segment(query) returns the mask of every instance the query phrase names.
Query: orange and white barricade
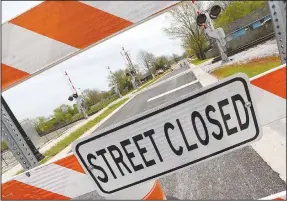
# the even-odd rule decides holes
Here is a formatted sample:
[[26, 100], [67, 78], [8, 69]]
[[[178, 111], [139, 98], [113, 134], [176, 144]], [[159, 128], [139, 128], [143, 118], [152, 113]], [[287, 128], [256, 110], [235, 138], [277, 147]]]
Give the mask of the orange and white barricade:
[[[13, 179], [2, 184], [2, 200], [20, 200], [24, 199], [33, 200], [35, 199], [40, 200], [68, 200], [86, 194], [95, 190], [94, 185], [85, 173], [81, 166], [73, 154], [69, 154], [68, 156], [59, 160], [39, 166], [30, 170], [28, 175], [23, 173], [14, 177]], [[155, 200], [164, 200], [165, 196], [161, 187], [158, 181], [152, 181], [121, 191], [106, 199], [132, 199]]]
[[275, 194], [269, 196], [261, 199], [259, 200], [286, 200], [286, 191], [285, 191]]
[[[18, 175], [7, 181], [2, 184], [2, 200], [8, 200], [12, 199], [17, 200], [27, 199], [31, 200], [36, 199], [58, 199], [62, 200], [71, 199], [86, 194], [95, 190], [94, 184], [90, 180], [73, 154], [70, 154], [63, 158], [37, 167], [30, 170], [28, 175], [25, 173]], [[286, 64], [285, 64], [278, 67], [250, 79], [258, 113], [261, 124], [263, 126], [280, 119], [286, 117]], [[158, 181], [153, 180], [121, 191], [107, 198], [108, 199], [133, 199], [156, 200], [162, 200], [166, 199], [165, 195]], [[281, 194], [278, 198], [282, 198], [286, 199], [286, 192]], [[273, 106], [268, 107], [271, 103]]]

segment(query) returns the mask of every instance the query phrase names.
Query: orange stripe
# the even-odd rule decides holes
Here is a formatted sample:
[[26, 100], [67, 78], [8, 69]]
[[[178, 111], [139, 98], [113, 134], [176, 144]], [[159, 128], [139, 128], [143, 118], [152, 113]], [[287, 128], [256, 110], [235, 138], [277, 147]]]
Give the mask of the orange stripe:
[[78, 172], [86, 174], [85, 173], [83, 169], [76, 158], [75, 155], [71, 155], [69, 156], [54, 162], [54, 164], [56, 164], [64, 167], [67, 168], [71, 169]]
[[74, 1], [46, 1], [10, 21], [12, 23], [32, 31], [64, 43], [77, 48], [84, 48], [121, 30], [133, 24], [131, 22], [80, 2]]
[[149, 193], [142, 199], [144, 200], [165, 200], [165, 195], [161, 186], [159, 182], [157, 181], [155, 181], [155, 183], [153, 187]]
[[2, 63], [1, 65], [2, 69], [2, 89], [4, 89], [17, 82], [29, 76], [30, 74], [28, 73], [17, 69]]
[[71, 198], [55, 193], [39, 188], [30, 185], [14, 180], [2, 184], [2, 200], [52, 200], [67, 200]]
[[280, 198], [276, 198], [273, 200], [285, 200], [281, 198]]
[[283, 98], [286, 99], [286, 65], [285, 67], [275, 71], [267, 74], [263, 76], [251, 81], [251, 85], [252, 84], [267, 91]]

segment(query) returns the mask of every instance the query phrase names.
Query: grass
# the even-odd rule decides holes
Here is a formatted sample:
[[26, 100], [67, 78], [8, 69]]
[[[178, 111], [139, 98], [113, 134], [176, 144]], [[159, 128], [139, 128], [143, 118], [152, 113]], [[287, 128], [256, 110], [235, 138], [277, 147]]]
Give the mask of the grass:
[[18, 171], [15, 175], [17, 175], [24, 172], [23, 168], [22, 170]]
[[63, 139], [63, 140], [59, 142], [47, 151], [44, 153], [45, 157], [44, 159], [40, 161], [40, 164], [43, 164], [49, 160], [60, 152], [68, 146], [86, 132], [94, 126], [120, 106], [126, 102], [129, 98], [126, 98], [122, 100], [109, 107], [101, 114], [94, 119], [91, 120], [84, 125], [79, 128], [68, 136]]
[[1, 141], [1, 151], [4, 151], [8, 149], [8, 147], [5, 141]]
[[108, 105], [114, 101], [118, 99], [118, 97], [114, 97], [108, 100], [103, 101], [102, 103], [98, 105], [93, 107], [93, 105], [87, 112], [87, 113], [89, 116], [94, 114], [103, 109]]
[[210, 59], [200, 60], [196, 58], [196, 59], [190, 61], [190, 63], [195, 64], [193, 65], [198, 65], [207, 61], [208, 60]]
[[241, 72], [247, 74], [249, 78], [257, 75], [264, 72], [281, 65], [280, 57], [276, 56], [268, 56], [268, 57], [252, 59], [249, 63], [241, 64], [229, 65], [219, 69], [217, 69], [211, 73], [219, 79], [224, 79], [222, 78], [228, 77], [239, 72]]

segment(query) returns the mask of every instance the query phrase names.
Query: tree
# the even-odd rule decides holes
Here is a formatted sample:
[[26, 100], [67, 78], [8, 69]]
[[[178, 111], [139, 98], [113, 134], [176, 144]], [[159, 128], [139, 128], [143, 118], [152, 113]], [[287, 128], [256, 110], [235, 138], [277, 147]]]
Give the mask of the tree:
[[[170, 25], [170, 27], [164, 29], [167, 35], [171, 36], [173, 38], [179, 38], [183, 41], [183, 46], [187, 49], [191, 49], [195, 53], [196, 53], [198, 58], [201, 59], [205, 59], [204, 51], [207, 45], [207, 41], [204, 34], [204, 30], [196, 24], [196, 20], [197, 14], [195, 9], [191, 2], [182, 2], [180, 5], [169, 11], [170, 14], [172, 18]], [[198, 10], [202, 10], [202, 2], [196, 2]]]
[[[71, 119], [74, 114], [74, 112], [73, 108], [69, 105], [62, 104], [62, 105], [54, 110], [54, 112], [53, 116], [56, 123], [62, 124], [66, 124], [68, 122], [66, 121], [71, 121]], [[64, 107], [68, 109], [65, 111], [61, 108], [65, 108]]]
[[83, 91], [83, 95], [86, 105], [87, 109], [88, 108], [98, 103], [103, 99], [103, 95], [99, 90], [95, 89], [87, 89]]
[[147, 69], [154, 79], [154, 72], [153, 74], [154, 68], [154, 66], [155, 58], [153, 54], [143, 50], [139, 50], [141, 51], [139, 52], [137, 58], [138, 56], [139, 63]]
[[130, 76], [127, 76], [128, 71], [129, 73], [128, 69], [123, 70], [122, 69], [115, 71], [111, 76], [110, 74], [108, 78], [109, 86], [113, 88], [114, 88], [114, 81], [116, 82], [119, 90], [122, 95], [125, 91], [125, 90], [129, 90], [133, 89], [133, 85], [132, 85]]
[[214, 25], [217, 27], [225, 27], [235, 21], [251, 13], [257, 9], [262, 7], [264, 6], [266, 2], [264, 1], [231, 1], [226, 8], [221, 14], [215, 21]]
[[215, 5], [219, 5], [222, 9], [224, 11], [229, 5], [232, 1], [210, 1], [208, 5], [209, 9], [213, 6]]
[[156, 58], [155, 61], [155, 68], [156, 70], [163, 69], [170, 66], [170, 64], [169, 59], [165, 56], [160, 56]]
[[172, 56], [171, 56], [173, 61], [176, 63], [180, 61], [180, 56], [176, 54], [172, 54]]

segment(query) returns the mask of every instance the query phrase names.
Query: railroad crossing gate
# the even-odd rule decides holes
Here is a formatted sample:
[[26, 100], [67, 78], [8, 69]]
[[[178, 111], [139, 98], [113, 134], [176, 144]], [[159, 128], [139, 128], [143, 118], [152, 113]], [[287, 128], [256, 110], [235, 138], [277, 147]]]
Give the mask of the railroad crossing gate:
[[[104, 41], [122, 32], [162, 13], [181, 2], [178, 1], [80, 1], [44, 1], [44, 2], [2, 25], [2, 90], [6, 90]], [[76, 156], [72, 153], [58, 160], [53, 161], [35, 167], [2, 183], [2, 199], [71, 199], [96, 190], [111, 199], [166, 199], [159, 183], [154, 180], [164, 173], [201, 159], [226, 149], [227, 141], [219, 145], [210, 144], [213, 148], [212, 152], [205, 151], [205, 155], [195, 155], [199, 158], [192, 158], [184, 157], [183, 164], [175, 163], [176, 167], [170, 164], [166, 164], [157, 170], [146, 172], [148, 178], [143, 175], [137, 175], [121, 181], [121, 185], [117, 182], [106, 185], [108, 177], [113, 182], [118, 175], [102, 171], [103, 175], [97, 175], [93, 172], [96, 167], [92, 161], [98, 156], [89, 154], [90, 166], [84, 166], [89, 162], [81, 159], [82, 154], [87, 156], [91, 150], [91, 146], [86, 142], [97, 136], [94, 134], [74, 144]], [[272, 19], [276, 22], [276, 30], [282, 33], [276, 35], [280, 51], [281, 60], [283, 65], [248, 80], [244, 75], [237, 75], [214, 85], [209, 86], [201, 91], [201, 97], [197, 94], [189, 94], [189, 97], [194, 97], [189, 101], [196, 101], [195, 97], [200, 98], [209, 94], [205, 91], [215, 88], [222, 91], [224, 86], [235, 87], [238, 94], [229, 94], [230, 101], [234, 103], [233, 111], [241, 128], [237, 132], [243, 132], [244, 138], [233, 138], [228, 145], [244, 144], [246, 140], [252, 141], [260, 139], [260, 127], [277, 120], [286, 117], [286, 55], [284, 61], [284, 55], [286, 51], [286, 32], [281, 25], [284, 21], [280, 4], [272, 1], [270, 8], [273, 13]], [[169, 141], [169, 132], [173, 130], [176, 125], [181, 132], [183, 138], [186, 127], [180, 120], [180, 113], [176, 121], [169, 124], [164, 123], [166, 134], [160, 137]], [[150, 129], [143, 135], [150, 140], [150, 148], [154, 149], [154, 156], [158, 156], [155, 163], [160, 163], [166, 160], [164, 153], [156, 150], [156, 144], [152, 137], [156, 135]], [[184, 154], [170, 145], [169, 151], [176, 157]], [[206, 139], [197, 136], [202, 146], [209, 144]], [[194, 124], [201, 120], [200, 114], [194, 113]], [[236, 83], [231, 86], [232, 79], [240, 79], [243, 84]], [[106, 149], [111, 153], [116, 150], [115, 146]], [[110, 159], [119, 161], [119, 157], [109, 155]], [[185, 145], [196, 151], [195, 144]], [[283, 40], [281, 34], [285, 33], [285, 44], [281, 44]], [[286, 191], [278, 196], [286, 199]], [[274, 108], [265, 108], [272, 101]], [[17, 127], [12, 137], [17, 145], [15, 136], [17, 131]], [[179, 100], [171, 104], [186, 104]], [[124, 138], [119, 140], [124, 144], [129, 142]], [[221, 117], [229, 119], [227, 115], [221, 113]], [[99, 186], [93, 177], [102, 182]], [[220, 104], [227, 104], [215, 97]], [[212, 139], [214, 143], [221, 143], [217, 139]], [[245, 121], [239, 118], [245, 114]], [[121, 125], [122, 129], [131, 122], [126, 122], [125, 126]], [[202, 106], [207, 111], [208, 104]], [[172, 105], [164, 106], [172, 110]], [[247, 127], [247, 117], [250, 121]], [[226, 131], [232, 136], [232, 131]], [[105, 138], [102, 132], [99, 136]], [[222, 136], [218, 133], [215, 138]], [[142, 137], [137, 136], [133, 139], [138, 139]], [[106, 133], [113, 133], [108, 129]], [[171, 158], [172, 161], [179, 158]], [[104, 191], [98, 190], [103, 187]], [[8, 135], [10, 131], [6, 129]], [[106, 147], [101, 147], [104, 151]], [[35, 158], [31, 158], [36, 163]], [[139, 116], [144, 120], [143, 116]]]

